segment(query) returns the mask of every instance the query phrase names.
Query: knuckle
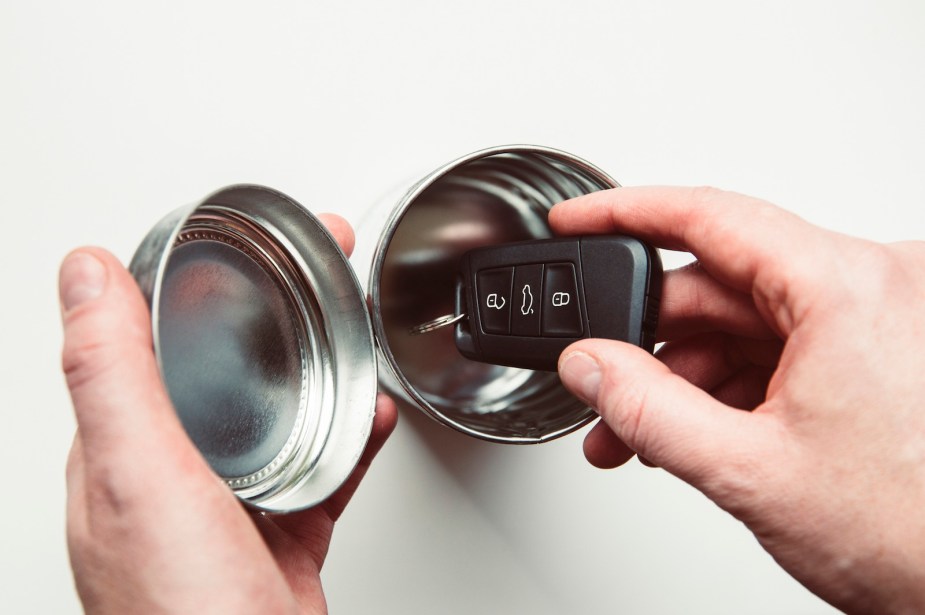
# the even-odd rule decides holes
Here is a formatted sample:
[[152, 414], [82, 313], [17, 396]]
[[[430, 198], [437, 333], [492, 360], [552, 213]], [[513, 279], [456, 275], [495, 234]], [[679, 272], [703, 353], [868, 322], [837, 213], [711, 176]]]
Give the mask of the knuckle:
[[[925, 289], [921, 274], [921, 262], [909, 259], [909, 255], [897, 251], [886, 245], [865, 241], [855, 253], [855, 259], [844, 268], [841, 287], [845, 297], [843, 302], [852, 313], [869, 320], [879, 320], [883, 326], [889, 321], [881, 317], [906, 305], [919, 305], [919, 299]], [[903, 297], [909, 297], [910, 301], [899, 300]]]
[[696, 206], [690, 212], [690, 219], [686, 221], [692, 227], [690, 232], [701, 236], [722, 238], [742, 234], [744, 225], [753, 228], [761, 228], [776, 225], [787, 212], [767, 201], [738, 193], [724, 190], [711, 186], [690, 187], [689, 198]]
[[886, 246], [873, 242], [851, 239], [846, 244], [834, 237], [830, 250], [831, 257], [827, 267], [820, 267], [816, 264], [806, 263], [802, 266], [792, 267], [778, 275], [777, 285], [782, 289], [780, 293], [792, 305], [797, 306], [797, 314], [815, 312], [824, 317], [829, 316], [836, 311], [842, 313], [882, 307], [879, 298], [892, 297], [909, 283], [902, 274], [902, 267], [892, 258]]
[[80, 310], [68, 315], [65, 324], [65, 336], [61, 359], [63, 371], [66, 377], [68, 385], [73, 391], [100, 377], [120, 364], [120, 359], [130, 355], [135, 356], [135, 350], [145, 347], [150, 348], [150, 335], [146, 324], [120, 313], [100, 307], [94, 309]]
[[69, 388], [73, 391], [82, 388], [110, 370], [116, 362], [112, 351], [105, 343], [98, 340], [89, 340], [77, 342], [66, 339], [62, 355], [62, 368]]
[[702, 185], [698, 186], [690, 187], [690, 197], [693, 202], [700, 203], [708, 203], [724, 197], [728, 193], [716, 187], [709, 185]]
[[685, 219], [677, 221], [683, 225], [679, 230], [689, 243], [696, 243], [697, 238], [703, 238], [707, 241], [720, 241], [732, 231], [736, 231], [738, 216], [731, 215], [730, 205], [737, 195], [722, 190], [711, 186], [700, 186], [690, 188], [688, 197], [693, 206], [689, 210]]
[[88, 477], [86, 496], [89, 510], [88, 518], [92, 529], [94, 525], [93, 520], [100, 519], [107, 520], [107, 526], [110, 521], [124, 516], [133, 509], [142, 497], [139, 484], [131, 471], [127, 472], [125, 468], [117, 469], [107, 465], [100, 465], [94, 469], [93, 475]]
[[[687, 237], [688, 241], [711, 231], [711, 227], [716, 223], [716, 216], [712, 213], [716, 211], [716, 205], [723, 197], [725, 193], [717, 188], [710, 186], [697, 186], [688, 189], [687, 200], [694, 206], [687, 210], [687, 214], [676, 222], [681, 226], [677, 230], [681, 237]], [[722, 221], [722, 215], [717, 220]]]

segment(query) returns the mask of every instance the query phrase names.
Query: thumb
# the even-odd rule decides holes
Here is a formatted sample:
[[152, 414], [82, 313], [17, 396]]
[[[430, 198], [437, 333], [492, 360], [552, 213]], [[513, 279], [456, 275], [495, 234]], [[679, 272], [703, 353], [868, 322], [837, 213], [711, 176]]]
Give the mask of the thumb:
[[152, 345], [150, 318], [146, 303], [132, 277], [113, 255], [101, 249], [83, 248], [68, 255], [61, 266], [59, 284], [64, 332], [63, 366], [74, 407], [87, 465], [103, 458], [117, 459], [126, 453], [136, 459], [153, 446], [164, 447], [166, 438], [171, 449], [182, 454], [184, 449], [195, 450], [184, 435], [161, 380]]
[[559, 372], [564, 385], [595, 409], [618, 437], [636, 453], [713, 496], [713, 485], [737, 478], [728, 474], [744, 464], [735, 461], [751, 459], [766, 444], [766, 416], [747, 413], [724, 405], [671, 371], [653, 356], [636, 346], [608, 340], [590, 339], [574, 344], [564, 351], [559, 361]]

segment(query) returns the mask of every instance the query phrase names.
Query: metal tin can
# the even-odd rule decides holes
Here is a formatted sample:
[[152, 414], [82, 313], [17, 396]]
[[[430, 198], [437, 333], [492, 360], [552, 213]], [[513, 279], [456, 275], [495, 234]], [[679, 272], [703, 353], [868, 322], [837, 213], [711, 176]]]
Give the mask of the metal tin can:
[[546, 215], [555, 203], [595, 191], [617, 187], [618, 183], [591, 163], [557, 149], [527, 145], [492, 147], [459, 158], [431, 172], [396, 199], [389, 199], [366, 217], [352, 262], [366, 286], [380, 356], [387, 369], [380, 371], [380, 381], [392, 393], [442, 423], [471, 436], [495, 442], [524, 444], [548, 441], [582, 427], [596, 415], [562, 386], [556, 374], [477, 363], [462, 357], [456, 349], [451, 327], [420, 336], [408, 336], [409, 328], [439, 316], [459, 311], [453, 300], [459, 258], [469, 249], [493, 244], [551, 237]]
[[466, 250], [483, 245], [551, 236], [545, 214], [556, 202], [619, 184], [591, 164], [560, 151], [536, 146], [508, 146], [482, 150], [447, 164], [418, 181], [396, 201], [374, 209], [362, 230], [353, 262], [366, 282], [365, 293], [344, 253], [318, 220], [294, 200], [268, 187], [231, 186], [168, 215], [147, 234], [129, 266], [150, 306], [155, 353], [170, 397], [187, 432], [215, 471], [244, 502], [272, 513], [303, 509], [324, 500], [346, 480], [361, 455], [371, 429], [377, 385], [376, 341], [386, 367], [377, 376], [388, 390], [435, 419], [466, 434], [496, 442], [535, 443], [561, 436], [587, 423], [595, 414], [566, 391], [555, 374], [473, 363], [457, 353], [450, 329], [412, 338], [408, 328], [454, 309], [454, 286], [458, 259]]

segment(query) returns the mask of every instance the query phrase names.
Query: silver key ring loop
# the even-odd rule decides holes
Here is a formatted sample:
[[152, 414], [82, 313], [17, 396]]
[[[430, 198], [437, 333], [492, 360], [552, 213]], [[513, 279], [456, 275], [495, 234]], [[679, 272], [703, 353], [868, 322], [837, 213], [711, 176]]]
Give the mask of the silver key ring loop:
[[466, 314], [448, 314], [408, 329], [409, 335], [418, 335], [431, 332], [439, 329], [453, 325], [467, 317]]

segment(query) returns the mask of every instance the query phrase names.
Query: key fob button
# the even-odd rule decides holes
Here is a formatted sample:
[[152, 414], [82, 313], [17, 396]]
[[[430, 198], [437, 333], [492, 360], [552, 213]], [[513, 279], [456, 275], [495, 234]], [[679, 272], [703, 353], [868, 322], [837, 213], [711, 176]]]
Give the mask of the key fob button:
[[480, 320], [483, 332], [493, 334], [509, 334], [511, 329], [511, 319], [512, 289], [514, 274], [514, 267], [505, 267], [479, 271], [477, 275], [477, 291]]
[[517, 336], [539, 337], [540, 333], [540, 326], [543, 274], [543, 264], [534, 264], [532, 265], [523, 265], [515, 267], [511, 324], [511, 334]]
[[574, 266], [570, 263], [545, 264], [543, 290], [542, 315], [542, 335], [556, 337], [581, 337], [583, 332], [580, 303]]

